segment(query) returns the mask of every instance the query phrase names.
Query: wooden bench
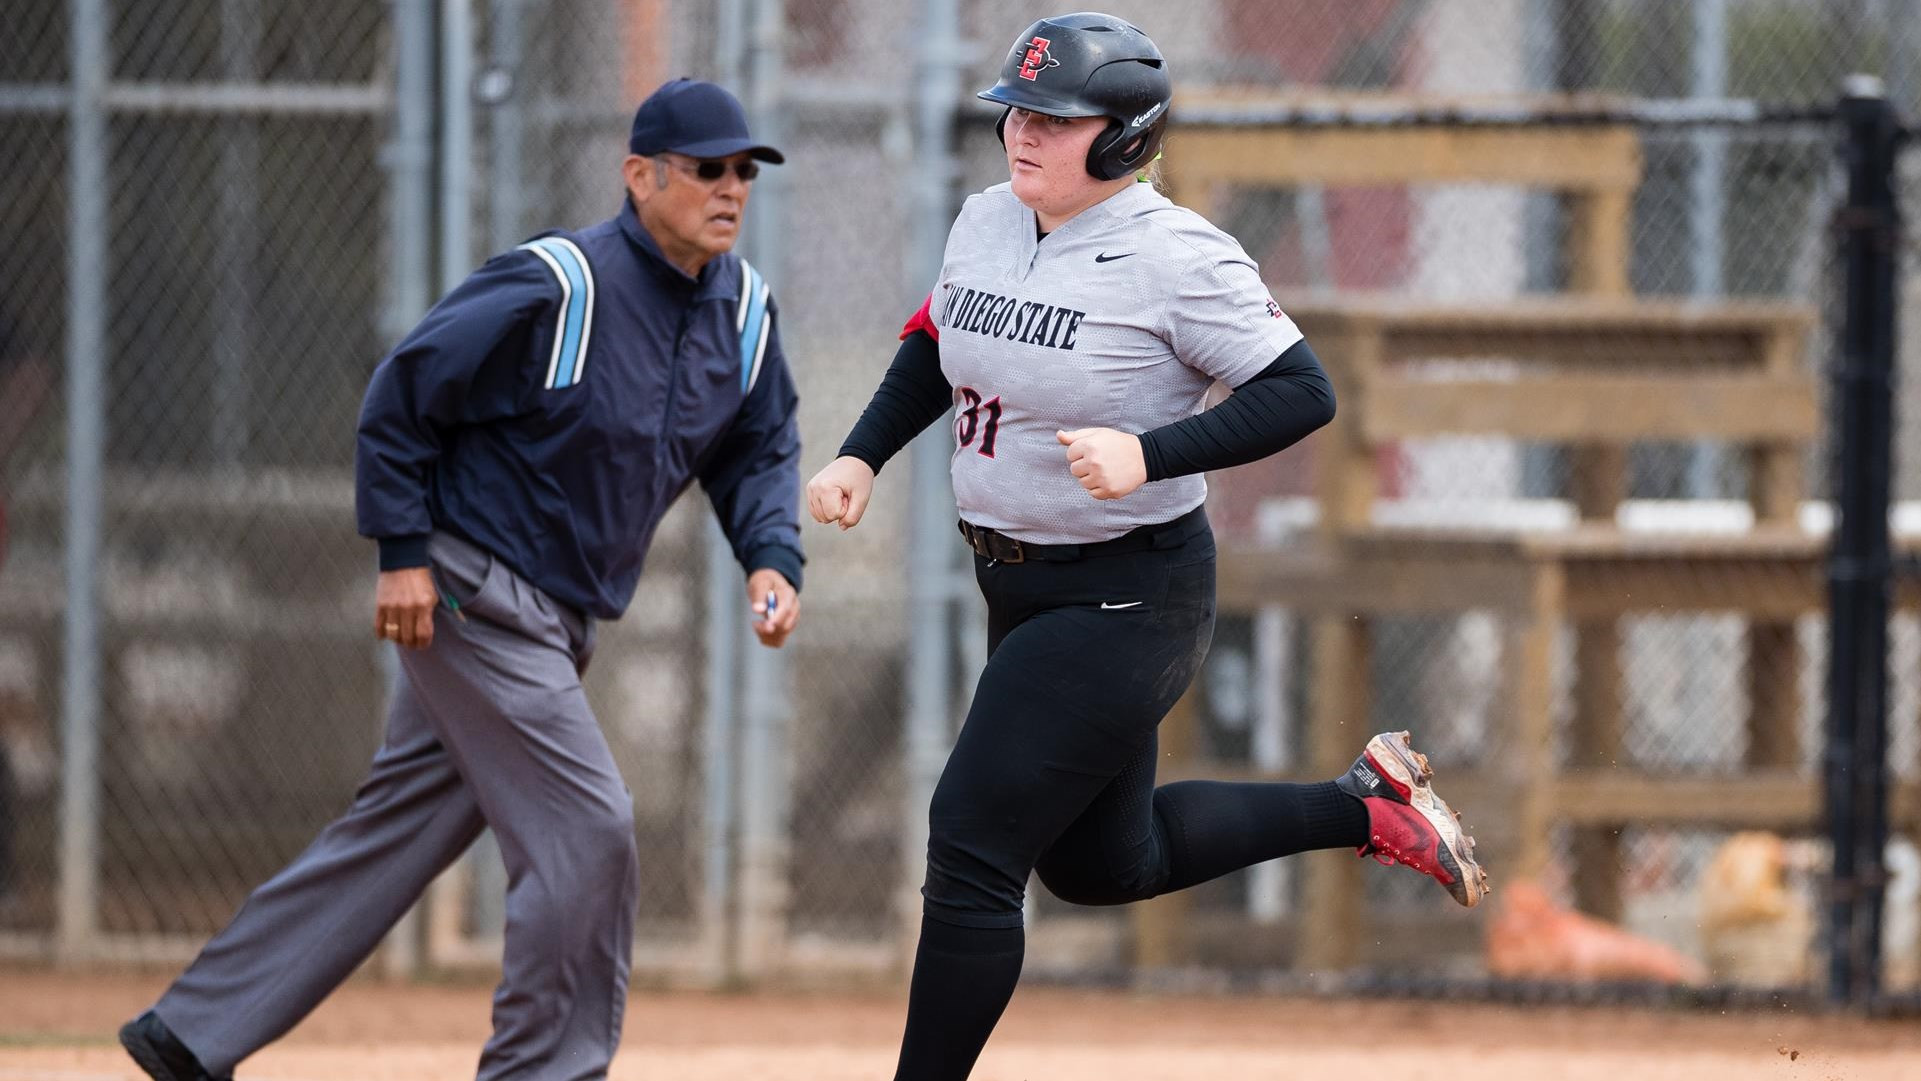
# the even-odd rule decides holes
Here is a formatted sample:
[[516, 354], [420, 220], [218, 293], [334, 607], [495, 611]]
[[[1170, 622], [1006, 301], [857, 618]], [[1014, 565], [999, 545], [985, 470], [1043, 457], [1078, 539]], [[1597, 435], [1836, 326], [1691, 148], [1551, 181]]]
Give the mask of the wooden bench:
[[[1762, 771], [1792, 770], [1798, 763], [1795, 618], [1823, 604], [1822, 541], [1798, 527], [1804, 460], [1820, 426], [1815, 388], [1801, 360], [1813, 312], [1787, 304], [1658, 302], [1566, 297], [1467, 308], [1366, 297], [1294, 302], [1289, 309], [1330, 365], [1341, 412], [1318, 446], [1319, 539], [1294, 561], [1243, 549], [1222, 556], [1223, 607], [1275, 597], [1316, 616], [1311, 760], [1323, 777], [1343, 769], [1366, 733], [1371, 621], [1385, 616], [1482, 610], [1502, 618], [1506, 683], [1499, 698], [1482, 804], [1461, 800], [1501, 878], [1538, 877], [1548, 865], [1551, 826], [1572, 825], [1576, 903], [1601, 916], [1619, 918], [1620, 827], [1661, 817], [1669, 786], [1615, 767], [1624, 751], [1619, 620], [1630, 613], [1723, 611], [1745, 616], [1749, 696], [1747, 766]], [[1566, 530], [1526, 531], [1469, 526], [1398, 528], [1376, 524], [1380, 451], [1408, 440], [1458, 434], [1487, 434], [1574, 448], [1571, 499], [1578, 524]], [[1627, 485], [1627, 450], [1637, 442], [1708, 439], [1741, 448], [1749, 464], [1752, 529], [1736, 534], [1633, 533], [1615, 523]], [[1349, 863], [1309, 894], [1309, 952], [1330, 964], [1352, 959], [1361, 937], [1358, 867]], [[1555, 639], [1565, 625], [1576, 631], [1571, 768], [1586, 777], [1579, 814], [1571, 817], [1552, 752]], [[1725, 814], [1696, 804], [1703, 824], [1744, 826], [1733, 801]], [[1775, 809], [1748, 803], [1774, 822]]]
[[[1588, 911], [1619, 917], [1620, 826], [1656, 822], [1755, 828], [1812, 823], [1816, 782], [1798, 772], [1795, 618], [1824, 605], [1823, 539], [1798, 527], [1805, 459], [1819, 426], [1816, 392], [1802, 361], [1813, 312], [1792, 304], [1675, 302], [1563, 296], [1474, 306], [1425, 304], [1394, 297], [1283, 298], [1327, 365], [1340, 401], [1336, 421], [1312, 440], [1319, 520], [1315, 531], [1284, 548], [1223, 547], [1218, 587], [1222, 610], [1249, 612], [1276, 603], [1311, 619], [1314, 662], [1304, 777], [1323, 779], [1344, 770], [1369, 732], [1369, 662], [1373, 624], [1380, 618], [1485, 611], [1502, 621], [1504, 677], [1483, 768], [1449, 780], [1449, 794], [1471, 822], [1497, 880], [1538, 876], [1547, 866], [1552, 826], [1572, 828], [1576, 901]], [[1620, 617], [1653, 612], [1739, 612], [1747, 621], [1750, 777], [1645, 777], [1615, 766], [1623, 749]], [[1382, 525], [1381, 452], [1410, 440], [1449, 435], [1490, 435], [1571, 447], [1575, 461], [1570, 528], [1518, 529], [1476, 524], [1475, 507], [1462, 504], [1457, 525]], [[1631, 444], [1708, 439], [1740, 448], [1750, 466], [1751, 529], [1734, 533], [1636, 533], [1617, 525]], [[1312, 968], [1356, 961], [1367, 926], [1358, 860], [1310, 856], [1297, 963]], [[1567, 774], [1559, 772], [1551, 747], [1556, 635], [1570, 625], [1576, 632], [1573, 742]], [[1144, 962], [1169, 963], [1181, 956], [1180, 901], [1156, 900], [1137, 927]], [[1178, 759], [1195, 744], [1177, 715], [1163, 743]], [[1221, 769], [1170, 762], [1169, 776], [1221, 774]]]
[[[1294, 779], [1323, 779], [1344, 770], [1368, 733], [1370, 623], [1383, 616], [1491, 610], [1504, 616], [1507, 681], [1498, 702], [1495, 773], [1449, 780], [1449, 789], [1473, 819], [1498, 879], [1538, 873], [1547, 861], [1550, 822], [1576, 826], [1577, 893], [1584, 908], [1616, 914], [1617, 825], [1669, 808], [1760, 810], [1813, 807], [1804, 779], [1791, 780], [1797, 799], [1734, 799], [1603, 772], [1556, 779], [1549, 745], [1554, 639], [1565, 622], [1578, 630], [1574, 770], [1613, 759], [1621, 740], [1618, 617], [1628, 612], [1689, 606], [1746, 612], [1756, 712], [1750, 720], [1750, 764], [1777, 771], [1798, 760], [1792, 723], [1792, 618], [1820, 604], [1819, 542], [1795, 528], [1804, 459], [1818, 426], [1816, 399], [1800, 360], [1812, 314], [1791, 304], [1689, 304], [1629, 297], [1631, 207], [1644, 168], [1638, 131], [1626, 123], [1396, 124], [1369, 120], [1412, 105], [1434, 117], [1456, 104], [1516, 106], [1541, 119], [1609, 103], [1588, 95], [1467, 102], [1370, 94], [1217, 90], [1176, 101], [1186, 122], [1169, 142], [1166, 165], [1171, 198], [1211, 217], [1224, 189], [1494, 183], [1557, 194], [1568, 217], [1562, 249], [1569, 295], [1485, 304], [1431, 304], [1373, 296], [1280, 297], [1329, 366], [1340, 398], [1337, 420], [1309, 443], [1320, 522], [1312, 539], [1280, 550], [1223, 548], [1220, 601], [1227, 612], [1280, 604], [1312, 619], [1314, 665], [1305, 768]], [[1467, 527], [1396, 529], [1376, 523], [1380, 453], [1408, 439], [1479, 433], [1570, 448], [1574, 529], [1551, 533]], [[1641, 538], [1618, 529], [1614, 517], [1627, 488], [1627, 447], [1640, 441], [1707, 439], [1741, 446], [1749, 462], [1754, 533], [1743, 537]], [[1294, 959], [1309, 969], [1353, 962], [1365, 927], [1359, 863], [1346, 854], [1307, 856], [1307, 908]], [[1136, 961], [1147, 965], [1178, 962], [1187, 925], [1185, 899], [1176, 894], [1136, 907]], [[1168, 777], [1236, 774], [1197, 760], [1190, 702], [1162, 725]], [[1351, 120], [1316, 126], [1231, 121], [1273, 114], [1276, 108]]]

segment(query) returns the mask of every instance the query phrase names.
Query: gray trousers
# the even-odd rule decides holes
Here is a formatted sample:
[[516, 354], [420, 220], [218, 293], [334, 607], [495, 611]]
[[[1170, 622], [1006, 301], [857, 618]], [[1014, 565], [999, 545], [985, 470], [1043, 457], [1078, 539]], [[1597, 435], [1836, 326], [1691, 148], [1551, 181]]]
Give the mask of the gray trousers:
[[579, 683], [593, 647], [593, 623], [543, 594], [482, 549], [438, 533], [429, 548], [440, 587], [460, 603], [461, 619], [441, 604], [428, 650], [404, 650], [384, 742], [350, 808], [286, 868], [256, 891], [154, 1007], [160, 1017], [213, 1074], [220, 1075], [294, 1026], [363, 961], [436, 876], [490, 826], [500, 842], [508, 877], [503, 975], [493, 1001], [493, 1035], [480, 1056], [480, 1080], [579, 1081], [604, 1078], [621, 1035], [639, 876], [631, 799]]

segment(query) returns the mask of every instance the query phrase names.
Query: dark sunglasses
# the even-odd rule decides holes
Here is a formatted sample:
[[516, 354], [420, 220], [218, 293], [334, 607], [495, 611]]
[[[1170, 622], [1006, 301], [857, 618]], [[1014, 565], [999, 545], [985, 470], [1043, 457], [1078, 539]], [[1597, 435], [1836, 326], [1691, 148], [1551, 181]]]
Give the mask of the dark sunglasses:
[[[729, 163], [724, 160], [693, 160], [688, 171], [703, 181], [710, 183], [721, 179], [729, 169]], [[759, 163], [750, 160], [733, 164], [731, 168], [737, 177], [744, 182], [751, 182], [756, 179], [760, 171]]]

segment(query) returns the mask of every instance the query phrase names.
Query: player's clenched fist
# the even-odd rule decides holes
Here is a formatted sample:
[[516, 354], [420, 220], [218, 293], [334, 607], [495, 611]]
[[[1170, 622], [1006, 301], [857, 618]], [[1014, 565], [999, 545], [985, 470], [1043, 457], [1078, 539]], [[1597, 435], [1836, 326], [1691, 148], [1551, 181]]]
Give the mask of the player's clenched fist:
[[1146, 468], [1138, 436], [1109, 428], [1091, 428], [1057, 432], [1057, 440], [1065, 447], [1070, 470], [1084, 488], [1098, 499], [1118, 499], [1130, 494], [1147, 481]]
[[851, 456], [843, 456], [836, 459], [817, 473], [806, 485], [807, 502], [813, 518], [819, 523], [838, 523], [842, 530], [850, 529], [859, 522], [870, 499], [876, 473], [866, 462]]

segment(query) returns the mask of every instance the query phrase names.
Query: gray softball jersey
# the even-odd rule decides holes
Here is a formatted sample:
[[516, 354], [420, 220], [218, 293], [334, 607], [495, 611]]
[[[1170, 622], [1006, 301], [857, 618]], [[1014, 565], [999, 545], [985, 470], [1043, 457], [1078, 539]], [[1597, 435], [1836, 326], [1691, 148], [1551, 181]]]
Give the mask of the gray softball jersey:
[[1092, 543], [1173, 519], [1205, 502], [1206, 479], [1198, 474], [1152, 482], [1119, 500], [1096, 500], [1073, 476], [1055, 432], [1106, 426], [1135, 435], [1198, 413], [1214, 380], [1238, 387], [1303, 338], [1301, 332], [1273, 301], [1254, 263], [1236, 241], [1190, 210], [1175, 205], [1147, 184], [1130, 185], [1039, 239], [1035, 215], [1002, 183], [968, 198], [949, 236], [930, 311], [939, 332], [941, 366], [957, 405], [952, 475], [960, 517], [1031, 543]]

